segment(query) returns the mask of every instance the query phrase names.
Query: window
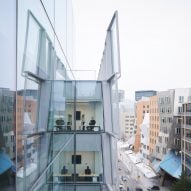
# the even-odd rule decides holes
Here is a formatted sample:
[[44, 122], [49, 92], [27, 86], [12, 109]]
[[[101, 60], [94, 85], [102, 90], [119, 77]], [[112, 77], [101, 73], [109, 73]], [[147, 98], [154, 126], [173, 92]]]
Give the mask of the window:
[[184, 96], [179, 96], [179, 103], [183, 103], [184, 101]]
[[182, 113], [183, 112], [183, 108], [182, 107], [178, 107], [178, 113]]
[[159, 153], [160, 153], [160, 149], [159, 146], [156, 146], [156, 152]]
[[168, 143], [168, 137], [165, 137], [165, 143]]

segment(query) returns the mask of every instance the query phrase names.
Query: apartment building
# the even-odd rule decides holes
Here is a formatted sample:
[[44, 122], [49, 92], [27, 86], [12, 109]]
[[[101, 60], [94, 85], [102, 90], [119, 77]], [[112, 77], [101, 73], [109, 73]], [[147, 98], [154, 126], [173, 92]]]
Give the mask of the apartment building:
[[186, 175], [190, 177], [191, 173], [191, 127], [191, 102], [190, 98], [187, 103], [183, 103], [182, 112], [181, 130], [181, 153], [182, 169], [186, 174]]
[[[159, 92], [158, 95], [158, 100], [160, 115], [159, 113], [160, 119], [160, 128], [159, 137], [156, 146], [156, 158], [162, 160], [160, 164], [160, 168], [166, 173], [171, 176], [177, 179], [180, 178], [181, 172], [182, 174], [181, 165], [181, 159], [180, 155], [181, 143], [181, 123], [182, 119], [181, 115], [182, 109], [183, 111], [182, 105], [184, 101], [188, 101], [190, 97], [190, 88], [180, 88], [178, 89], [170, 90], [163, 92]], [[175, 161], [175, 163], [172, 168], [168, 168], [168, 166], [174, 161]]]

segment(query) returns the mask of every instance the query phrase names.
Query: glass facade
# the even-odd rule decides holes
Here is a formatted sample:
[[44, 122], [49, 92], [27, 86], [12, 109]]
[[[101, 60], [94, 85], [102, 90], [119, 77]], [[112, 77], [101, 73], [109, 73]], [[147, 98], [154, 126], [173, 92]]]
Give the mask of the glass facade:
[[[15, 39], [6, 47], [5, 56], [10, 48], [13, 60], [8, 60], [11, 66], [11, 72], [18, 71], [8, 80], [12, 83], [8, 85], [4, 84], [0, 90], [0, 158], [6, 158], [7, 165], [0, 174], [0, 189], [5, 187], [14, 190], [24, 191], [33, 190], [42, 190], [46, 191], [50, 190], [85, 191], [100, 191], [107, 187], [111, 187], [116, 191], [117, 185], [116, 141], [118, 130], [118, 115], [117, 80], [120, 74], [117, 20], [117, 12], [113, 17], [110, 25], [110, 29], [107, 36], [109, 47], [106, 47], [108, 59], [109, 58], [105, 67], [103, 62], [101, 68], [112, 68], [106, 75], [108, 79], [98, 78], [101, 80], [76, 80], [71, 69], [73, 65], [73, 24], [72, 5], [70, 0], [57, 1], [37, 0], [32, 1], [26, 0], [19, 0], [11, 7], [9, 1], [1, 3], [6, 11], [10, 9], [13, 14], [9, 23], [13, 28], [13, 34], [6, 31], [0, 31], [5, 37]], [[1, 17], [7, 14], [2, 10]], [[99, 71], [104, 75], [105, 71]]]

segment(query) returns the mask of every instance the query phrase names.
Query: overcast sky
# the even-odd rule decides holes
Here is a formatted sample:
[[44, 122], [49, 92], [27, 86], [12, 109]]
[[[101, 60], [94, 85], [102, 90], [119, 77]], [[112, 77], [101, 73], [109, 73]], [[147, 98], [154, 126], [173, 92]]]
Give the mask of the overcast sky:
[[127, 97], [132, 99], [135, 90], [144, 90], [146, 89], [165, 90], [170, 88], [191, 87], [191, 0], [98, 0], [94, 1], [88, 0], [73, 0], [74, 11], [75, 27], [76, 34], [75, 38], [76, 60], [76, 65], [80, 66], [84, 69], [93, 69], [98, 70], [101, 60], [103, 50], [107, 27], [115, 10], [118, 10], [119, 18], [119, 27], [120, 43], [121, 61], [122, 75], [119, 83], [119, 87], [126, 90]]

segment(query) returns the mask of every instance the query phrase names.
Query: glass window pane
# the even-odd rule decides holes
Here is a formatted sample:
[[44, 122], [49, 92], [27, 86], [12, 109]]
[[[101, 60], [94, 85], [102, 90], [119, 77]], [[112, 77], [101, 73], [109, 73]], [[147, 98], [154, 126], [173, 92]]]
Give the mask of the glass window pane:
[[81, 134], [77, 134], [79, 135], [76, 135], [76, 156], [80, 157], [80, 160], [78, 164], [76, 164], [76, 172], [78, 176], [77, 181], [80, 182], [88, 182], [92, 183], [101, 182], [103, 181], [103, 169], [102, 158], [101, 141], [101, 137], [100, 135], [90, 134], [92, 135], [84, 134], [86, 135]]

